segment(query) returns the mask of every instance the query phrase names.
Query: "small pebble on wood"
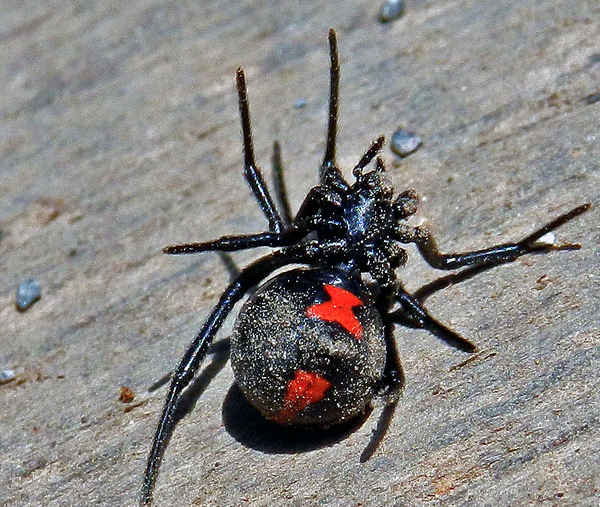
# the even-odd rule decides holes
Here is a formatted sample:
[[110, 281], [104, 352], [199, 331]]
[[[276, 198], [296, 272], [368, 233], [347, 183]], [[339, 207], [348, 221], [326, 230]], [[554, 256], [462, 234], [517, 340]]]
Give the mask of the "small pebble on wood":
[[379, 13], [379, 20], [383, 23], [389, 22], [399, 18], [404, 14], [405, 10], [405, 0], [386, 0], [382, 6]]
[[119, 400], [123, 403], [128, 403], [132, 402], [135, 398], [135, 394], [133, 390], [130, 388], [126, 386], [121, 386], [119, 390]]
[[14, 370], [9, 369], [5, 369], [0, 371], [0, 385], [7, 383], [15, 379], [16, 378], [16, 374]]
[[596, 92], [588, 95], [583, 99], [586, 104], [588, 105], [592, 105], [598, 102], [600, 102], [600, 92]]
[[41, 287], [37, 279], [34, 278], [28, 279], [21, 282], [17, 290], [16, 297], [16, 306], [19, 311], [25, 311], [35, 303], [41, 296]]
[[307, 100], [303, 98], [298, 98], [294, 103], [294, 108], [299, 109], [305, 108], [307, 104]]
[[402, 129], [398, 129], [393, 133], [391, 141], [391, 147], [392, 151], [401, 157], [406, 157], [418, 149], [421, 145], [423, 141], [420, 136], [412, 132]]

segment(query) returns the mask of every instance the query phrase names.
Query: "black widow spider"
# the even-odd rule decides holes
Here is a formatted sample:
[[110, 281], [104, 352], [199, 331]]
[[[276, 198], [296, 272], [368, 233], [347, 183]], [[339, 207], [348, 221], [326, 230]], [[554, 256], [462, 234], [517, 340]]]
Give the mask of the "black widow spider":
[[[324, 427], [350, 419], [368, 408], [375, 397], [383, 397], [386, 404], [395, 404], [403, 384], [403, 376], [392, 333], [394, 323], [427, 329], [451, 345], [466, 352], [475, 352], [475, 345], [432, 318], [417, 298], [405, 291], [394, 272], [408, 260], [402, 244], [415, 243], [425, 260], [434, 268], [448, 270], [466, 266], [487, 267], [515, 260], [524, 254], [580, 249], [580, 244], [556, 244], [539, 239], [590, 208], [589, 202], [573, 209], [519, 241], [465, 253], [442, 254], [427, 229], [408, 225], [405, 220], [417, 211], [418, 197], [414, 190], [405, 190], [395, 197], [384, 179], [384, 161], [377, 156], [385, 141], [382, 135], [370, 146], [353, 170], [354, 183], [347, 183], [335, 161], [340, 71], [336, 35], [333, 29], [329, 31], [330, 63], [329, 117], [325, 155], [319, 171], [319, 184], [310, 190], [294, 218], [291, 213], [283, 181], [279, 146], [275, 142], [274, 163], [277, 196], [282, 210], [277, 209], [254, 158], [245, 75], [239, 67], [236, 78], [244, 146], [244, 175], [269, 223], [269, 232], [240, 236], [226, 236], [207, 242], [167, 246], [163, 251], [168, 254], [189, 254], [210, 251], [228, 252], [267, 246], [279, 249], [253, 262], [227, 287], [175, 370], [148, 460], [142, 490], [141, 505], [150, 505], [160, 462], [179, 398], [205, 357], [210, 343], [237, 301], [277, 269], [296, 263], [310, 267], [282, 272], [255, 290], [239, 314], [231, 341], [231, 359], [236, 381], [246, 397], [265, 417], [285, 425]], [[365, 173], [365, 167], [376, 157], [376, 168]]]

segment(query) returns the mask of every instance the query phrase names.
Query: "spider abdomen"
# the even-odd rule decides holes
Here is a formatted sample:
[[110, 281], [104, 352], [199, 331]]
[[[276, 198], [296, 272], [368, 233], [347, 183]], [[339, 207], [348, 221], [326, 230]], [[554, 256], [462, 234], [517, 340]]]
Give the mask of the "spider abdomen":
[[231, 345], [231, 360], [236, 380], [247, 399], [266, 417], [282, 424], [325, 426], [345, 421], [365, 410], [380, 385], [385, 364], [386, 351], [382, 319], [360, 279], [351, 279], [339, 270], [297, 269], [277, 276], [262, 286], [250, 297], [237, 319]]

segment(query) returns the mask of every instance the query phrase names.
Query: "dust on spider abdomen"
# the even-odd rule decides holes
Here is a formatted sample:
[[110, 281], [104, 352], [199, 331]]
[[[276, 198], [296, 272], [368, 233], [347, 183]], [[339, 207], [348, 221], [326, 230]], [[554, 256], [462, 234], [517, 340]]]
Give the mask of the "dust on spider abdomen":
[[382, 320], [360, 280], [351, 280], [338, 270], [298, 269], [277, 276], [259, 288], [248, 300], [238, 316], [231, 342], [231, 361], [236, 380], [248, 401], [267, 418], [282, 424], [324, 426], [343, 422], [364, 411], [378, 390], [384, 371], [386, 351]]

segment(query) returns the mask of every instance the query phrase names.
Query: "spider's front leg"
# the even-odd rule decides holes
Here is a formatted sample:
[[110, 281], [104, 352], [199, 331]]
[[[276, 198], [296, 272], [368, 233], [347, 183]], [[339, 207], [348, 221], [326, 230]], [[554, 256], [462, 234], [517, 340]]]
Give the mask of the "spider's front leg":
[[533, 253], [543, 253], [555, 250], [575, 250], [580, 249], [582, 245], [569, 243], [557, 245], [550, 243], [540, 243], [539, 240], [544, 236], [562, 225], [585, 212], [591, 207], [591, 203], [585, 203], [558, 217], [554, 220], [537, 230], [519, 242], [502, 244], [485, 249], [471, 252], [448, 254], [441, 253], [433, 237], [425, 228], [410, 228], [403, 224], [398, 225], [396, 237], [399, 241], [406, 243], [416, 243], [417, 247], [428, 264], [437, 269], [449, 270], [466, 266], [496, 265], [513, 261], [523, 255]]
[[192, 254], [200, 253], [210, 251], [215, 251], [230, 252], [255, 248], [260, 247], [282, 247], [291, 245], [301, 240], [308, 232], [298, 228], [293, 228], [280, 233], [268, 232], [250, 235], [232, 236], [224, 236], [215, 240], [205, 242], [171, 245], [163, 248], [163, 253], [171, 255]]

